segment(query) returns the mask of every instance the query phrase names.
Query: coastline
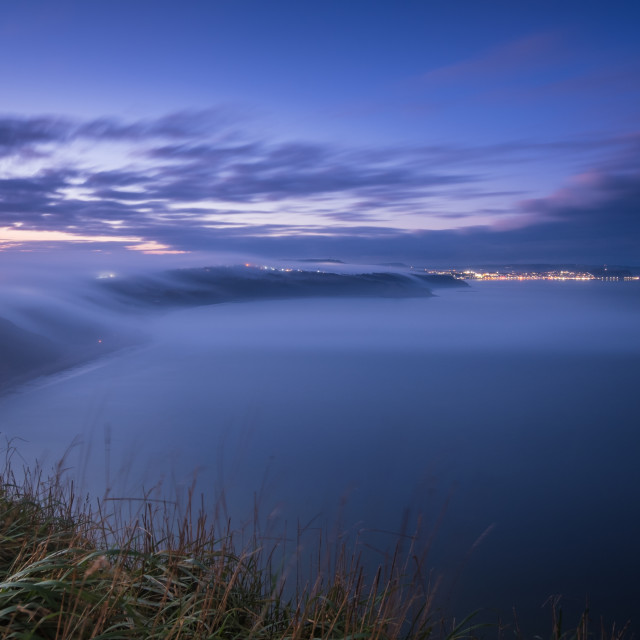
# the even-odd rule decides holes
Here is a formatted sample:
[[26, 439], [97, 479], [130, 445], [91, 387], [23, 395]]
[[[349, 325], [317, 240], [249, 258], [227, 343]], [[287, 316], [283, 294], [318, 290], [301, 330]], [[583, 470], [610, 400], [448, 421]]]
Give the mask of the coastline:
[[40, 333], [28, 330], [4, 318], [0, 318], [0, 398], [18, 392], [23, 388], [40, 380], [68, 372], [91, 364], [130, 347], [140, 344], [140, 336], [118, 334], [117, 336], [101, 333], [95, 328], [95, 333], [106, 336], [92, 339], [72, 339], [72, 336], [62, 336], [58, 339], [49, 338]]

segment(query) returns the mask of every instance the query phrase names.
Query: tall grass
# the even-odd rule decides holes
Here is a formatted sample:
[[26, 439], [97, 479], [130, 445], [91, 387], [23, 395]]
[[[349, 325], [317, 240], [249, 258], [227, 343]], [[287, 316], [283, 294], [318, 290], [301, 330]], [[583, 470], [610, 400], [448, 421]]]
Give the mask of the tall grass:
[[133, 516], [123, 517], [122, 501], [110, 500], [93, 503], [79, 499], [71, 485], [64, 482], [61, 468], [49, 476], [27, 470], [17, 478], [8, 460], [0, 476], [0, 638], [291, 638], [428, 638], [435, 633], [430, 593], [419, 584], [418, 576], [417, 555], [413, 547], [405, 554], [396, 553], [389, 566], [382, 567], [368, 580], [357, 555], [343, 545], [325, 558], [320, 552], [315, 573], [302, 583], [299, 574], [294, 588], [287, 588], [297, 562], [295, 541], [274, 540], [259, 536], [256, 528], [249, 536], [233, 531], [229, 525], [209, 524], [204, 510], [194, 509], [191, 497], [183, 509], [166, 502], [143, 499]]
[[[434, 590], [424, 583], [423, 558], [414, 536], [371, 576], [366, 575], [356, 547], [343, 544], [328, 551], [319, 543], [313, 572], [303, 580], [297, 570], [299, 540], [270, 540], [255, 528], [248, 535], [233, 531], [229, 524], [209, 523], [204, 509], [194, 507], [191, 497], [183, 508], [166, 502], [143, 499], [133, 514], [123, 516], [123, 501], [109, 500], [93, 503], [78, 497], [64, 478], [61, 466], [50, 475], [26, 469], [16, 476], [8, 457], [0, 475], [0, 638], [75, 639], [248, 639], [307, 640], [318, 638], [378, 640], [475, 637], [478, 633], [501, 638], [519, 636], [517, 626], [487, 628], [473, 624], [473, 618], [446, 621], [434, 608]], [[585, 617], [571, 634], [563, 631], [556, 606], [551, 640], [585, 640], [592, 635]], [[602, 639], [621, 640], [625, 630], [598, 633]]]

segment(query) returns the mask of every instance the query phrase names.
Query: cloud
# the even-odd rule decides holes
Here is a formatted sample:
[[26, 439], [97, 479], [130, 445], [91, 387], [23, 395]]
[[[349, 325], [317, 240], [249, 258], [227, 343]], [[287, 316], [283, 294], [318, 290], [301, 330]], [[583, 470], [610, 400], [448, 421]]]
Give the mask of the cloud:
[[157, 187], [150, 190], [152, 197], [159, 198], [193, 200], [210, 198], [232, 202], [276, 201], [299, 196], [306, 197], [338, 193], [348, 193], [360, 196], [370, 192], [384, 193], [393, 188], [394, 198], [413, 197], [433, 187], [471, 182], [475, 179], [472, 175], [428, 172], [419, 162], [410, 163], [389, 153], [385, 163], [354, 157], [328, 146], [314, 145], [256, 145], [243, 150], [219, 150], [212, 146], [205, 155], [201, 144], [196, 158], [185, 149], [187, 163], [172, 164], [162, 169]]
[[128, 122], [118, 118], [106, 117], [85, 121], [55, 116], [46, 116], [31, 117], [9, 116], [0, 117], [0, 157], [28, 150], [33, 151], [47, 144], [60, 144], [83, 139], [106, 142], [138, 142], [148, 140], [179, 140], [198, 139], [205, 135], [210, 137], [214, 133], [221, 137], [233, 137], [233, 127], [238, 121], [225, 108], [202, 110], [185, 110], [154, 119], [145, 119]]
[[43, 171], [36, 176], [4, 178], [0, 179], [0, 212], [3, 222], [23, 221], [31, 215], [37, 213], [41, 216], [49, 212], [55, 205], [59, 197], [59, 192], [68, 184], [70, 179], [75, 175], [75, 171], [64, 169]]
[[[83, 121], [54, 117], [28, 118], [0, 117], [0, 153], [13, 162], [0, 176], [0, 227], [28, 231], [53, 231], [71, 235], [135, 238], [166, 250], [220, 249], [303, 256], [306, 251], [353, 259], [357, 256], [393, 260], [409, 256], [422, 260], [504, 259], [566, 259], [570, 256], [606, 256], [609, 263], [616, 254], [638, 263], [640, 182], [636, 167], [640, 165], [640, 135], [541, 141], [513, 141], [483, 146], [442, 145], [364, 149], [333, 144], [301, 141], [281, 142], [231, 131], [225, 115], [214, 110], [207, 112], [182, 112], [161, 118], [127, 122], [112, 118]], [[504, 188], [490, 175], [500, 168], [558, 155], [592, 160], [592, 166], [549, 195], [527, 198], [523, 189]], [[102, 164], [100, 151], [102, 142], [123, 145], [124, 153]], [[91, 140], [89, 155], [65, 156], [70, 142]], [[49, 152], [32, 165], [20, 159], [25, 151], [36, 154]]]
[[228, 127], [237, 122], [237, 118], [233, 117], [230, 111], [222, 108], [214, 108], [205, 110], [186, 110], [172, 113], [163, 117], [126, 122], [118, 118], [108, 117], [96, 119], [77, 125], [74, 132], [75, 137], [109, 141], [136, 141], [154, 139], [197, 139], [203, 136], [211, 136], [212, 133], [229, 135]]
[[[106, 224], [122, 219], [127, 228], [139, 230], [156, 222], [169, 223], [170, 219], [195, 220], [205, 215], [239, 215], [250, 206], [253, 214], [266, 203], [286, 203], [287, 210], [300, 212], [303, 201], [314, 216], [350, 223], [357, 219], [380, 217], [381, 221], [395, 214], [405, 201], [407, 215], [420, 210], [416, 203], [442, 190], [476, 182], [471, 172], [448, 171], [438, 163], [428, 161], [424, 152], [402, 149], [366, 151], [325, 144], [302, 142], [280, 143], [224, 133], [220, 114], [183, 112], [154, 120], [126, 122], [111, 117], [82, 122], [59, 118], [4, 118], [4, 151], [16, 158], [20, 152], [43, 153], [46, 144], [49, 162], [60, 166], [2, 180], [0, 195], [0, 211], [3, 223], [18, 223], [51, 229], [85, 224], [98, 233], [112, 232]], [[96, 143], [127, 143], [129, 163], [116, 168], [102, 169], [95, 157], [61, 160], [57, 158], [71, 142], [88, 139]], [[225, 203], [246, 206], [233, 212]], [[338, 205], [328, 200], [342, 199]], [[366, 214], [361, 203], [371, 209]]]
[[527, 217], [527, 224], [514, 228], [499, 229], [486, 226], [476, 226], [457, 230], [403, 231], [389, 227], [353, 227], [346, 230], [335, 228], [314, 235], [312, 229], [300, 230], [300, 236], [289, 237], [276, 228], [266, 227], [260, 230], [260, 235], [270, 236], [269, 244], [262, 242], [242, 229], [230, 229], [218, 233], [217, 241], [240, 250], [269, 252], [272, 256], [322, 254], [347, 259], [379, 261], [401, 257], [422, 264], [456, 264], [460, 266], [488, 262], [569, 262], [591, 264], [602, 263], [640, 265], [640, 172], [634, 171], [614, 174], [596, 170], [573, 177], [562, 189], [546, 197], [522, 201], [519, 205], [522, 214]]
[[616, 174], [609, 174], [602, 171], [593, 171], [576, 176], [563, 188], [548, 197], [525, 201], [521, 204], [524, 211], [534, 216], [539, 221], [556, 223], [557, 227], [568, 226], [583, 234], [598, 235], [602, 240], [622, 236], [632, 236], [636, 241], [640, 239], [640, 171], [632, 171]]
[[431, 84], [456, 83], [465, 83], [482, 84], [490, 80], [507, 76], [519, 75], [525, 72], [535, 70], [557, 62], [560, 51], [560, 39], [558, 34], [547, 32], [533, 35], [506, 43], [495, 47], [471, 58], [430, 70], [421, 76], [422, 82]]
[[64, 142], [72, 135], [73, 127], [69, 121], [61, 118], [49, 117], [25, 118], [8, 116], [0, 118], [0, 157], [21, 152], [25, 149], [53, 142]]

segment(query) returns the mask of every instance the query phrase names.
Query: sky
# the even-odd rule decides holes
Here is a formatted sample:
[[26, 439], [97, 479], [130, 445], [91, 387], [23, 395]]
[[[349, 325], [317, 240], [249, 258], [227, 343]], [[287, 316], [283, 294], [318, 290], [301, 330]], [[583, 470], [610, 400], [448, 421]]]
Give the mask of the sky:
[[100, 255], [103, 260], [221, 261], [224, 255], [258, 255], [275, 259], [326, 257], [358, 262], [403, 261], [428, 265], [529, 262], [640, 265], [640, 5], [634, 1], [476, 1], [437, 2], [356, 0], [221, 0], [170, 2], [160, 0], [28, 1], [0, 4], [0, 256], [31, 261]]

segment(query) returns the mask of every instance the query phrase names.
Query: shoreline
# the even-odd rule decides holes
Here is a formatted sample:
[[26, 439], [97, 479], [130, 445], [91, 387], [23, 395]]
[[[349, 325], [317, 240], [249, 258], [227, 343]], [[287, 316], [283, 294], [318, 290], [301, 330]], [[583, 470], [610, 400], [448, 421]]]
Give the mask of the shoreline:
[[52, 363], [47, 367], [31, 371], [7, 381], [3, 381], [0, 385], [0, 400], [9, 396], [22, 393], [34, 388], [44, 387], [69, 378], [91, 371], [107, 364], [110, 360], [127, 352], [144, 347], [144, 343], [134, 343], [110, 348], [102, 353], [83, 357], [66, 362]]

